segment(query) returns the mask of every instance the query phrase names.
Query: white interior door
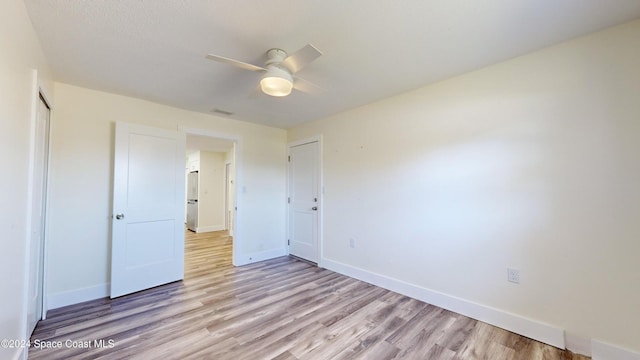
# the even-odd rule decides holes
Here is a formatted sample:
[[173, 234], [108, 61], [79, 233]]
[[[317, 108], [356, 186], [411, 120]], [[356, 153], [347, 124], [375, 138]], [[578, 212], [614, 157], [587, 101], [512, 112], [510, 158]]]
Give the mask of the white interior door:
[[45, 203], [48, 151], [48, 147], [50, 120], [50, 109], [41, 97], [37, 109], [34, 141], [33, 186], [32, 191], [30, 248], [29, 279], [27, 315], [27, 331], [29, 336], [33, 331], [37, 323], [42, 317], [43, 262], [45, 218]]
[[114, 166], [111, 283], [111, 294], [112, 298], [182, 279], [184, 274], [184, 248], [185, 156], [185, 147], [186, 137], [184, 133], [119, 122], [116, 127]]
[[319, 147], [317, 141], [289, 147], [290, 160], [289, 175], [289, 254], [317, 263], [319, 250], [318, 243], [319, 203], [319, 185], [320, 181], [319, 154]]

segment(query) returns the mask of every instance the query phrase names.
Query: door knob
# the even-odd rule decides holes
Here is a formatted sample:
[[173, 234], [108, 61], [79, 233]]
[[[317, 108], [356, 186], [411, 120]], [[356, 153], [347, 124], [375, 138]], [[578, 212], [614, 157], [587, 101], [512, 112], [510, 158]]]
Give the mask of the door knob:
[[119, 220], [123, 219], [124, 218], [124, 214], [120, 213], [118, 214], [116, 214], [116, 219]]
[[315, 206], [311, 208], [313, 209], [311, 210], [317, 211], [318, 207], [317, 206]]

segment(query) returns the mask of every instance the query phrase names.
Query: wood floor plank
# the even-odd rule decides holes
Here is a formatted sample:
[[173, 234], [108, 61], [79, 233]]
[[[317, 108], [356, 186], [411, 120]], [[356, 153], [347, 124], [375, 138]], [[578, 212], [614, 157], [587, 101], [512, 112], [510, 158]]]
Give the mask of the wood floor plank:
[[[280, 327], [273, 331], [263, 335], [251, 338], [251, 333], [245, 334], [245, 337], [252, 340], [241, 344], [246, 349], [248, 354], [252, 351], [262, 354], [266, 351], [272, 352], [274, 351], [279, 352], [285, 349], [289, 349], [297, 346], [308, 337], [308, 334], [316, 332], [326, 327], [319, 322], [326, 317], [326, 308], [337, 309], [343, 309], [349, 307], [352, 302], [356, 301], [360, 298], [368, 296], [374, 292], [375, 288], [360, 282], [354, 281], [353, 291], [349, 292], [349, 296], [338, 296], [326, 301], [317, 301], [309, 306], [301, 312], [298, 312], [296, 317], [288, 317]], [[247, 360], [252, 359], [251, 357], [246, 357]], [[238, 339], [242, 339], [241, 335]]]
[[315, 333], [304, 342], [294, 347], [289, 350], [293, 355], [301, 359], [330, 359], [345, 348], [350, 343], [360, 336], [368, 331], [371, 327], [370, 323], [366, 320], [367, 312], [376, 311], [380, 309], [383, 303], [375, 300], [375, 296], [365, 300], [367, 303], [343, 318], [341, 318], [347, 321], [341, 321], [333, 322], [329, 325], [323, 322], [326, 327]]
[[[380, 300], [386, 304], [379, 312], [369, 315], [367, 319], [374, 327], [346, 349], [335, 356], [334, 360], [349, 360], [361, 356], [361, 354], [371, 354], [371, 349], [380, 347], [380, 344], [384, 342], [383, 348], [392, 352], [394, 357], [398, 353], [400, 349], [384, 341], [384, 337], [389, 333], [398, 329], [408, 322], [400, 316], [407, 314], [403, 307], [407, 304], [406, 298], [401, 296], [395, 296], [391, 297], [383, 296]], [[390, 351], [391, 347], [398, 351]]]
[[475, 327], [477, 322], [476, 320], [472, 319], [463, 316], [459, 316], [456, 320], [447, 330], [445, 340], [440, 344], [444, 347], [454, 352], [458, 352], [464, 342], [469, 336]]
[[[298, 323], [294, 328], [298, 330], [291, 332], [291, 330], [282, 328], [280, 332], [269, 334], [271, 335], [262, 339], [238, 345], [242, 347], [242, 351], [237, 351], [241, 355], [234, 358], [238, 360], [252, 360], [256, 358], [254, 354], [260, 354], [265, 359], [269, 359], [277, 356], [276, 354], [286, 353], [297, 359], [289, 350], [307, 339], [311, 334], [315, 334], [321, 329], [326, 328], [322, 324], [315, 322], [307, 323], [302, 327], [298, 327]], [[229, 352], [229, 354], [233, 353], [234, 351]], [[285, 332], [287, 334], [282, 336]]]
[[[182, 359], [248, 360], [275, 359], [279, 360], [426, 359], [432, 360], [507, 359], [535, 360], [586, 359], [466, 317], [289, 257], [283, 257], [234, 268], [231, 263], [232, 240], [226, 232], [196, 233], [186, 232], [185, 251], [185, 280], [146, 290], [116, 299], [100, 299], [50, 311], [47, 319], [38, 323], [31, 341], [73, 342], [88, 341], [92, 346], [39, 349], [34, 347], [29, 350], [29, 359]], [[102, 347], [93, 345], [92, 340], [112, 341], [113, 346]]]
[[[252, 331], [239, 334], [235, 336], [242, 344], [246, 344], [265, 341], [279, 335], [283, 337], [292, 331], [307, 324], [320, 321], [324, 315], [322, 310], [327, 307], [339, 308], [353, 300], [350, 298], [344, 298], [334, 296], [318, 298], [313, 302], [306, 303], [304, 309], [293, 307], [285, 310], [277, 320], [270, 323], [260, 329], [252, 329]], [[355, 290], [354, 293], [359, 290], [357, 286], [360, 283], [354, 282], [350, 285], [345, 285]], [[295, 314], [294, 318], [290, 314]]]
[[298, 358], [297, 358], [287, 351], [273, 358], [273, 360], [298, 360]]
[[357, 360], [378, 360], [393, 359], [398, 353], [401, 350], [389, 343], [385, 341], [381, 341], [376, 343], [372, 346], [359, 353], [350, 359]]
[[438, 345], [440, 344], [435, 344], [427, 353], [423, 359], [444, 360], [450, 360], [455, 358], [456, 353], [448, 348]]
[[[440, 313], [441, 316], [436, 317], [425, 327], [417, 327], [420, 331], [408, 341], [397, 342], [395, 345], [401, 347], [401, 352], [398, 354], [397, 359], [428, 359], [429, 354], [432, 353], [434, 347], [440, 342], [446, 341], [446, 337], [447, 329], [452, 325], [455, 320], [455, 318], [449, 316], [445, 313]], [[414, 334], [412, 332], [408, 334]]]
[[424, 330], [424, 324], [437, 324], [440, 322], [449, 318], [444, 310], [434, 306], [430, 305], [426, 306], [403, 326], [390, 334], [385, 340], [401, 348], [407, 348], [408, 344], [412, 344], [414, 342], [413, 338]]

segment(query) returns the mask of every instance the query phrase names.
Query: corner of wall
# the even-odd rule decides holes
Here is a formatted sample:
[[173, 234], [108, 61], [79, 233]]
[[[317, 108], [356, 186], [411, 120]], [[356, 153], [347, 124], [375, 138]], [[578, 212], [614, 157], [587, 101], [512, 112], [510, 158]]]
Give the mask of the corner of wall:
[[565, 332], [565, 344], [566, 348], [574, 353], [587, 356], [591, 356], [591, 339], [580, 336], [569, 332]]

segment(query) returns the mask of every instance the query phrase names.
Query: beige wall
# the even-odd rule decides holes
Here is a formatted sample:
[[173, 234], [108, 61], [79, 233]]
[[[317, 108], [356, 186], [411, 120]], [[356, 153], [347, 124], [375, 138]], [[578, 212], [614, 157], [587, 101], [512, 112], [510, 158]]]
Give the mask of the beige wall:
[[285, 188], [286, 164], [284, 160], [286, 151], [286, 132], [282, 130], [183, 110], [132, 98], [87, 89], [56, 82], [56, 115], [52, 143], [53, 148], [51, 194], [51, 224], [49, 244], [50, 263], [48, 280], [49, 290], [48, 295], [60, 303], [73, 298], [73, 292], [81, 293], [86, 290], [84, 297], [103, 293], [109, 281], [111, 207], [113, 166], [114, 122], [119, 121], [135, 123], [162, 128], [175, 129], [180, 126], [207, 130], [240, 138], [242, 151], [238, 166], [244, 191], [238, 193], [238, 230], [236, 235], [240, 242], [235, 244], [240, 252], [239, 263], [255, 261], [256, 255], [268, 251], [284, 253], [285, 249]]
[[[385, 100], [289, 130], [289, 141], [322, 134], [324, 141], [324, 255], [328, 259], [562, 328], [578, 337], [603, 341], [640, 352], [640, 49], [640, 21], [635, 21]], [[521, 270], [521, 285], [506, 282], [507, 266]], [[349, 248], [349, 238], [356, 238], [356, 249]]]
[[[640, 270], [637, 263], [640, 250], [640, 120], [640, 22], [636, 21], [322, 120], [290, 130], [289, 141], [317, 134], [324, 134], [324, 253], [326, 258], [561, 327], [571, 333], [640, 351], [637, 335], [640, 331]], [[114, 121], [124, 121], [172, 129], [180, 125], [229, 134], [242, 139], [237, 187], [243, 262], [258, 253], [285, 247], [285, 131], [177, 109], [140, 100], [62, 84], [48, 85], [48, 69], [22, 1], [3, 1], [0, 28], [0, 161], [2, 167], [0, 209], [0, 288], [0, 339], [24, 337], [29, 164], [32, 109], [34, 101], [32, 69], [39, 69], [40, 82], [54, 99], [53, 153], [50, 204], [48, 291], [49, 296], [109, 284], [111, 192]], [[520, 268], [522, 283], [516, 286], [506, 282], [506, 266]], [[0, 358], [13, 358], [18, 351], [0, 348]], [[356, 238], [356, 249], [349, 248], [350, 237]]]
[[[199, 191], [198, 206], [198, 228], [204, 228], [204, 231], [215, 231], [224, 229], [224, 203], [225, 199], [224, 195], [225, 167], [225, 154], [220, 152], [200, 151]], [[213, 228], [217, 230], [210, 230]]]
[[[0, 309], [0, 339], [24, 339], [26, 330], [26, 280], [28, 228], [29, 178], [32, 116], [37, 94], [34, 88], [33, 69], [38, 70], [40, 84], [51, 91], [47, 65], [29, 19], [23, 2], [18, 0], [3, 1], [0, 18], [0, 164], [2, 171], [0, 178], [0, 242]], [[18, 357], [19, 349], [0, 348], [0, 359]]]

